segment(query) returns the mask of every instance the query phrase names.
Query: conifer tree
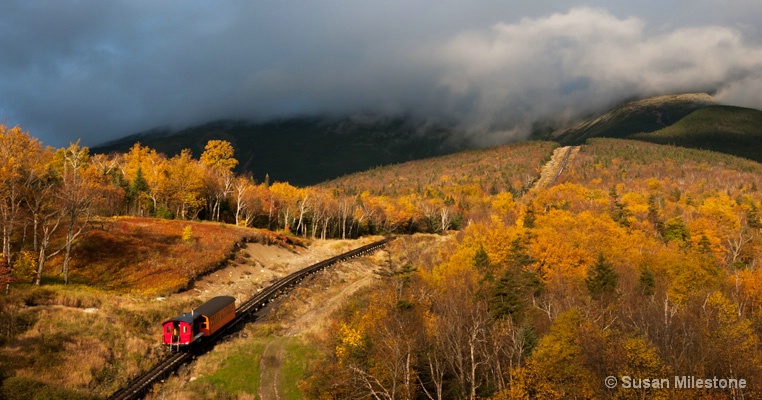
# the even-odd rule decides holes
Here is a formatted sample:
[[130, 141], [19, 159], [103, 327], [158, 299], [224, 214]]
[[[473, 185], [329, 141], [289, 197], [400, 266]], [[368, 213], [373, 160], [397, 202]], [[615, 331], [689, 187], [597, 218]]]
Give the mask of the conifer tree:
[[639, 279], [639, 283], [641, 291], [644, 295], [649, 296], [654, 294], [655, 288], [655, 278], [652, 270], [646, 267], [642, 269]]
[[586, 285], [591, 296], [595, 300], [600, 300], [614, 294], [617, 285], [618, 277], [611, 264], [607, 261], [602, 253], [600, 253], [596, 262], [588, 273], [588, 276], [585, 280]]

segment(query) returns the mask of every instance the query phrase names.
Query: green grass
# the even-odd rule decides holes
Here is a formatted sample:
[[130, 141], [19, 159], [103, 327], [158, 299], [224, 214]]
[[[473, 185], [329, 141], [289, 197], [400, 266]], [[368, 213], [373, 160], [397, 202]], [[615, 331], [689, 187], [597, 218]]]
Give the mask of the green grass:
[[234, 397], [245, 393], [258, 396], [262, 371], [260, 366], [264, 352], [267, 346], [284, 346], [284, 357], [278, 367], [279, 386], [279, 394], [285, 399], [292, 399], [297, 400], [303, 398], [303, 394], [299, 387], [299, 382], [304, 379], [308, 367], [317, 356], [316, 350], [298, 338], [281, 337], [269, 336], [252, 336], [206, 357], [202, 359], [213, 372], [196, 380], [192, 385], [194, 393], [199, 393], [205, 396], [217, 396], [221, 395]]
[[299, 382], [305, 378], [309, 366], [318, 356], [316, 349], [297, 338], [291, 338], [285, 346], [286, 354], [286, 358], [281, 370], [283, 399], [296, 400], [302, 399], [305, 396], [299, 388]]
[[247, 393], [254, 394], [258, 393], [260, 381], [260, 362], [265, 348], [267, 344], [273, 338], [253, 337], [245, 341], [232, 352], [227, 357], [220, 361], [219, 368], [211, 375], [199, 379], [194, 385], [202, 387], [208, 383], [215, 388], [224, 392], [229, 395], [233, 396], [239, 393]]

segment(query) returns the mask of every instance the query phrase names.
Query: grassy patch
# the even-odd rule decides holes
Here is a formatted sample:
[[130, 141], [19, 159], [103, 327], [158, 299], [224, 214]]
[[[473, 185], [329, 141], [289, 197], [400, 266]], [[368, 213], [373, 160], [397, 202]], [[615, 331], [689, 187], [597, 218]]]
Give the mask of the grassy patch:
[[259, 391], [260, 377], [260, 363], [264, 349], [273, 338], [261, 337], [253, 337], [235, 345], [214, 353], [203, 361], [208, 365], [218, 365], [217, 369], [212, 373], [195, 381], [193, 385], [202, 390], [209, 390], [208, 386], [232, 396], [241, 393], [255, 394]]
[[158, 323], [169, 316], [177, 314], [180, 310], [189, 308], [188, 300], [152, 302], [120, 297], [85, 286], [71, 285], [51, 285], [40, 288], [29, 286], [16, 286], [8, 296], [0, 296], [0, 319], [5, 322], [0, 328], [0, 380], [6, 377], [5, 386], [12, 385], [27, 395], [15, 398], [82, 398], [82, 392], [96, 396], [105, 396], [112, 393], [130, 378], [156, 362], [162, 351], [158, 343]]
[[282, 365], [281, 376], [282, 377], [281, 384], [282, 394], [284, 399], [291, 399], [298, 400], [303, 398], [305, 394], [299, 389], [299, 384], [305, 377], [309, 367], [314, 360], [318, 357], [318, 353], [314, 347], [304, 342], [298, 338], [290, 338], [285, 346], [285, 359]]
[[[280, 396], [285, 399], [300, 399], [304, 396], [298, 385], [304, 378], [309, 367], [317, 356], [316, 349], [298, 338], [272, 336], [266, 327], [247, 328], [250, 337], [218, 346], [213, 352], [199, 359], [195, 374], [199, 375], [198, 379], [194, 380], [187, 391], [201, 396], [201, 398], [220, 397], [236, 398], [238, 396], [249, 395], [258, 396], [264, 372], [268, 379], [277, 376]], [[272, 356], [277, 354], [280, 359], [272, 362], [263, 361], [266, 352]], [[278, 370], [263, 371], [261, 365]], [[177, 389], [170, 385], [165, 390], [172, 391]]]
[[18, 399], [45, 399], [49, 400], [80, 399], [94, 399], [95, 397], [81, 391], [75, 391], [47, 384], [31, 378], [12, 377], [3, 382], [0, 388], [0, 397], [7, 400]]

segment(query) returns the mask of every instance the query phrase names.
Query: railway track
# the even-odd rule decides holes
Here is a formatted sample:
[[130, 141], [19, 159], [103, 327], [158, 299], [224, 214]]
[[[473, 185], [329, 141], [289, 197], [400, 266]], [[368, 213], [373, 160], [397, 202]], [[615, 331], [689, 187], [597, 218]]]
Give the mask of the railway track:
[[222, 338], [236, 331], [244, 323], [250, 320], [253, 314], [265, 307], [272, 301], [289, 290], [307, 277], [339, 262], [352, 258], [363, 256], [371, 253], [384, 246], [394, 238], [388, 237], [382, 240], [369, 244], [311, 265], [282, 278], [239, 306], [236, 310], [236, 318], [224, 328], [218, 331], [194, 349], [184, 352], [174, 353], [164, 358], [151, 369], [136, 377], [126, 386], [111, 395], [109, 399], [117, 400], [141, 398], [153, 384], [174, 372], [182, 365], [211, 349]]
[[530, 191], [549, 187], [559, 178], [564, 171], [570, 159], [572, 159], [579, 150], [579, 146], [566, 146], [555, 149], [550, 161], [543, 166], [540, 177]]

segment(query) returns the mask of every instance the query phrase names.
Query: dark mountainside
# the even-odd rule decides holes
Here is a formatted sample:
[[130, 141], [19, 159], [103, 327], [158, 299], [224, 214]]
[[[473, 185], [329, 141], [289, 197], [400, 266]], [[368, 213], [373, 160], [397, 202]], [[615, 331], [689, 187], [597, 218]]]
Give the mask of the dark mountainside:
[[716, 151], [762, 162], [762, 111], [747, 108], [718, 105], [708, 94], [698, 93], [656, 97], [629, 102], [616, 107], [605, 113], [588, 119], [570, 128], [559, 129], [546, 133], [536, 133], [532, 138], [555, 141], [567, 145], [584, 144], [588, 139], [596, 137], [622, 138], [683, 147]]
[[94, 153], [125, 152], [137, 142], [170, 156], [179, 153], [181, 149], [189, 148], [197, 158], [203, 151], [208, 140], [219, 139], [230, 141], [236, 150], [236, 157], [239, 161], [237, 172], [250, 171], [259, 182], [263, 181], [267, 173], [273, 181], [286, 181], [299, 186], [309, 185], [378, 166], [398, 163], [451, 153], [468, 148], [465, 142], [453, 139], [453, 130], [446, 127], [417, 123], [406, 117], [379, 119], [301, 117], [258, 123], [243, 121], [217, 121], [175, 132], [158, 129], [134, 135], [91, 148]]
[[643, 132], [653, 132], [664, 128], [676, 123], [686, 116], [699, 109], [715, 104], [711, 96], [702, 93], [692, 94], [670, 95], [632, 101], [617, 106], [602, 114], [593, 116], [571, 127], [558, 129], [546, 134], [535, 134], [536, 138], [556, 141], [562, 144], [583, 144], [588, 138], [597, 137], [627, 138], [631, 135]]
[[[168, 129], [158, 129], [130, 136], [92, 148], [93, 153], [125, 152], [137, 142], [171, 156], [188, 147], [198, 157], [209, 139], [222, 139], [231, 142], [236, 150], [236, 157], [240, 162], [236, 172], [252, 172], [257, 181], [263, 181], [268, 173], [272, 181], [286, 181], [299, 186], [311, 185], [372, 168], [453, 153], [475, 147], [454, 126], [419, 123], [408, 117], [382, 118], [350, 118], [300, 117], [260, 123], [244, 121], [218, 121], [174, 132]], [[656, 97], [628, 102], [567, 128], [538, 130], [528, 139], [555, 141], [564, 145], [584, 144], [587, 139], [597, 137], [624, 138], [685, 147], [713, 150], [762, 162], [762, 110], [717, 105], [709, 94], [695, 93]]]
[[655, 143], [675, 145], [685, 147], [712, 150], [718, 152], [730, 154], [762, 162], [762, 111], [746, 108], [726, 106], [710, 106], [695, 111], [678, 122], [666, 128], [653, 132], [635, 134], [628, 138]]

